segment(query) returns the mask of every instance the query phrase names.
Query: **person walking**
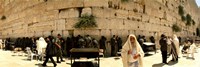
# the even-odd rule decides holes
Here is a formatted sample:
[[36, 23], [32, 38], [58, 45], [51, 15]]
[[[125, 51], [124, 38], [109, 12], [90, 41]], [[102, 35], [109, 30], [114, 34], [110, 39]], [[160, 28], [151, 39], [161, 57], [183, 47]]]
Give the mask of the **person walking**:
[[123, 67], [143, 67], [143, 61], [144, 53], [139, 43], [138, 42], [136, 37], [134, 36], [136, 35], [130, 34], [128, 37], [127, 41], [125, 43], [122, 48], [121, 55], [122, 57]]
[[54, 54], [53, 47], [54, 49], [53, 44], [51, 40], [53, 40], [49, 38], [52, 38], [50, 36], [46, 38], [47, 45], [46, 52], [46, 58], [43, 64], [41, 65], [44, 66], [48, 66], [46, 64], [48, 61], [50, 59], [54, 66], [54, 67], [58, 66], [57, 65], [54, 60], [53, 57]]
[[62, 52], [61, 43], [62, 43], [60, 39], [61, 39], [61, 35], [59, 34], [58, 33], [56, 40], [55, 38], [54, 43], [57, 47], [57, 55], [56, 53], [57, 59], [57, 63], [62, 63], [59, 61], [59, 57], [63, 63], [64, 61], [62, 56]]

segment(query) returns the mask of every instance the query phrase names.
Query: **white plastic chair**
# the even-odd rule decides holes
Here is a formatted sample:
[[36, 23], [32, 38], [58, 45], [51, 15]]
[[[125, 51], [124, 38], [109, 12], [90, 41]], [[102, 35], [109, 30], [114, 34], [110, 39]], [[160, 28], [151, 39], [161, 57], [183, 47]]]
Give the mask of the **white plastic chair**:
[[26, 50], [28, 54], [27, 57], [28, 55], [28, 59], [33, 60], [33, 57], [36, 56], [36, 60], [37, 60], [38, 54], [32, 52], [30, 48], [28, 47], [27, 46]]

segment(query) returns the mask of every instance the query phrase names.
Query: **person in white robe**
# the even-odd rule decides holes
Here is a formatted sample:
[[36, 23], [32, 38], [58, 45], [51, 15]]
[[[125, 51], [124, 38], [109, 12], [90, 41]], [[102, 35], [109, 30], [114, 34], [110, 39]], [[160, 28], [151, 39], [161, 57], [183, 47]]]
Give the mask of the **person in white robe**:
[[176, 48], [176, 50], [178, 57], [181, 57], [181, 51], [179, 45], [179, 41], [178, 37], [174, 34], [173, 36], [173, 40], [172, 41], [174, 44]]
[[36, 41], [37, 48], [36, 49], [38, 52], [38, 56], [39, 54], [41, 58], [42, 57], [43, 59], [43, 55], [45, 52], [45, 50], [47, 46], [47, 44], [44, 38], [42, 37], [40, 37], [39, 40]]
[[196, 46], [193, 40], [192, 39], [190, 47], [189, 48], [188, 50], [187, 48], [187, 53], [188, 51], [187, 56], [189, 58], [190, 53], [193, 60], [196, 58], [194, 58], [194, 54], [196, 51]]
[[123, 65], [123, 67], [143, 67], [143, 61], [144, 53], [140, 45], [137, 40], [136, 36], [132, 34], [131, 33], [128, 37], [127, 41], [125, 43], [122, 48], [121, 54]]

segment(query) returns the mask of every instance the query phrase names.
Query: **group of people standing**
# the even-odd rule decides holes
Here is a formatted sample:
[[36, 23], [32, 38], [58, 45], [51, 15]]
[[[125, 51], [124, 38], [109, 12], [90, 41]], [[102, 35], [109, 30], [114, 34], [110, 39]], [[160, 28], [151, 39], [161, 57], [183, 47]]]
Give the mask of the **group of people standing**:
[[[176, 61], [177, 62], [178, 61], [178, 57], [180, 56], [179, 41], [176, 35], [173, 35], [173, 39], [170, 39], [172, 38], [165, 36], [167, 35], [162, 34], [161, 36], [161, 40], [160, 38], [159, 43], [161, 47], [160, 50], [161, 48], [162, 58], [162, 63], [168, 64], [167, 59], [168, 53], [172, 55], [172, 61]], [[170, 45], [170, 47], [167, 46]], [[170, 48], [172, 49], [167, 49]]]

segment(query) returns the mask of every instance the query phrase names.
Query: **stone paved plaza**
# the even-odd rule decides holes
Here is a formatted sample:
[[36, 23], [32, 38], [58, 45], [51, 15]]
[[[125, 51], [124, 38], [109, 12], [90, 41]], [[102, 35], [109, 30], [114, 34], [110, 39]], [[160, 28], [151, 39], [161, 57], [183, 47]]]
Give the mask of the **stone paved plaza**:
[[[179, 62], [178, 63], [170, 62], [171, 58], [171, 55], [168, 59], [169, 63], [168, 65], [165, 65], [161, 63], [162, 59], [161, 58], [161, 54], [159, 50], [158, 49], [156, 54], [155, 55], [153, 51], [151, 54], [151, 51], [148, 55], [150, 56], [145, 56], [144, 59], [144, 67], [200, 67], [200, 60], [199, 55], [200, 57], [200, 52], [195, 53], [195, 60], [188, 58], [190, 59], [186, 58], [183, 54], [183, 57], [179, 58]], [[31, 62], [29, 59], [28, 61], [26, 56], [18, 56], [18, 55], [13, 53], [10, 51], [8, 51], [0, 50], [0, 66], [3, 67], [43, 67], [40, 65], [44, 62], [40, 61], [32, 60]], [[122, 67], [121, 57], [120, 59], [115, 59], [117, 60], [113, 59], [117, 57], [112, 57], [102, 58], [101, 56], [100, 61], [100, 67]], [[65, 59], [65, 62], [63, 62], [59, 64], [57, 64], [57, 67], [70, 67], [70, 59], [69, 61], [66, 57]], [[47, 63], [47, 66], [49, 67], [53, 67], [53, 64], [51, 63]], [[95, 60], [93, 59], [87, 59], [93, 61]], [[199, 47], [197, 51], [199, 51], [200, 50]], [[56, 57], [54, 57], [54, 60], [56, 60]]]

